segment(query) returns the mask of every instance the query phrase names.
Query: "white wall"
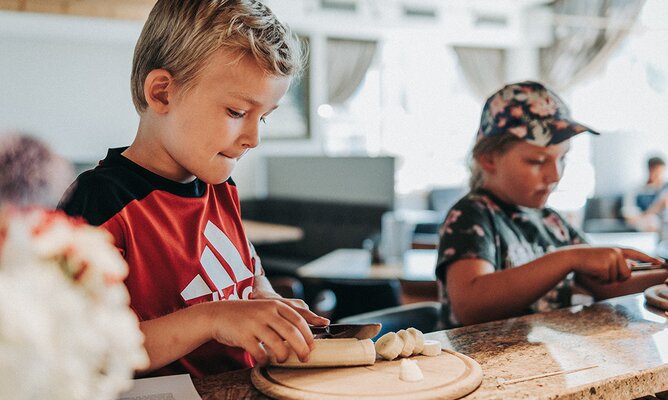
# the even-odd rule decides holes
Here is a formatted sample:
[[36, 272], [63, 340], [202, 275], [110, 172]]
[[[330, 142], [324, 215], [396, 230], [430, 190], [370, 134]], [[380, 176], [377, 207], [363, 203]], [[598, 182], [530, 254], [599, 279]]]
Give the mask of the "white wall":
[[138, 34], [141, 25], [124, 23], [101, 23], [92, 27], [89, 20], [74, 18], [66, 19], [48, 16], [34, 16], [0, 12], [0, 130], [15, 129], [29, 132], [46, 140], [57, 152], [76, 162], [93, 162], [105, 155], [106, 148], [128, 144], [134, 135], [138, 119], [131, 102], [129, 80], [133, 47], [132, 37]]
[[638, 185], [646, 179], [646, 155], [650, 150], [651, 144], [644, 140], [638, 140], [639, 134], [623, 131], [603, 132], [601, 137], [591, 137], [593, 163], [596, 167], [595, 172], [595, 192], [599, 195], [613, 195], [622, 193], [627, 188], [632, 188]]

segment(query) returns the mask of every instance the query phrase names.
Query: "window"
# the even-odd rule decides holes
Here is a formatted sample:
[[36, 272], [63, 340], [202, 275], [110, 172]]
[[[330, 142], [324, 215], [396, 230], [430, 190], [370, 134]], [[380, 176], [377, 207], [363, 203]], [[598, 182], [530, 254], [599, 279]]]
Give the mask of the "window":
[[[343, 154], [392, 155], [397, 157], [396, 191], [403, 194], [435, 186], [449, 186], [466, 184], [466, 156], [477, 128], [480, 104], [469, 94], [465, 83], [458, 73], [454, 54], [446, 46], [437, 46], [425, 37], [410, 37], [388, 40], [381, 46], [380, 53], [369, 69], [364, 80], [354, 95], [343, 105], [337, 107], [321, 106], [320, 115], [328, 117], [325, 132], [325, 148], [329, 154]], [[416, 60], [429, 60], [429, 62], [416, 62]]]
[[[325, 148], [331, 154], [393, 155], [397, 158], [396, 191], [400, 196], [408, 193], [428, 191], [431, 187], [466, 185], [468, 178], [468, 156], [479, 121], [482, 101], [474, 97], [460, 69], [453, 50], [426, 36], [404, 34], [388, 37], [382, 44], [378, 55], [355, 94], [344, 105], [322, 109], [328, 118], [324, 134]], [[574, 118], [601, 131], [602, 137], [583, 135], [573, 141], [564, 176], [557, 191], [550, 199], [550, 205], [561, 210], [576, 210], [583, 206], [587, 196], [621, 191], [644, 178], [645, 170], [644, 161], [649, 154], [668, 154], [668, 75], [668, 24], [662, 16], [668, 15], [668, 3], [660, 0], [648, 0], [641, 14], [640, 26], [633, 31], [613, 56], [602, 72], [560, 94], [570, 106]]]

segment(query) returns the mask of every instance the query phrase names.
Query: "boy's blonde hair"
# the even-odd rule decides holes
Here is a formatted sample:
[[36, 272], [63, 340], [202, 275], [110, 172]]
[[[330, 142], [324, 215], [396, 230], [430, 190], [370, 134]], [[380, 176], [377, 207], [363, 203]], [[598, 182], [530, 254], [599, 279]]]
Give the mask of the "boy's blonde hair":
[[469, 184], [471, 191], [479, 189], [484, 185], [484, 174], [482, 169], [477, 160], [480, 156], [488, 154], [495, 154], [502, 155], [511, 149], [516, 144], [524, 140], [512, 134], [506, 134], [502, 135], [487, 137], [483, 137], [477, 141], [470, 155], [470, 169], [471, 175], [469, 180]]
[[164, 68], [172, 74], [176, 82], [183, 90], [187, 90], [193, 86], [199, 73], [204, 67], [210, 56], [217, 51], [223, 49], [230, 51], [241, 58], [251, 56], [260, 68], [270, 75], [281, 76], [297, 76], [303, 67], [303, 58], [300, 43], [285, 25], [279, 22], [271, 10], [258, 0], [158, 0], [149, 15], [137, 43], [134, 54], [131, 81], [132, 97], [136, 110], [140, 113], [146, 110], [148, 105], [144, 96], [144, 81], [151, 70]]

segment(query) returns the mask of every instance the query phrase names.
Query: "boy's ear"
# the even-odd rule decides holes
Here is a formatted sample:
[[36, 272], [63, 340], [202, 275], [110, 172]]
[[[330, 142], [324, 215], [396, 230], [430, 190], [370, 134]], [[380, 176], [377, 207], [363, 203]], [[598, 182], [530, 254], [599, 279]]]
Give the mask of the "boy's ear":
[[150, 71], [144, 82], [144, 96], [149, 107], [156, 112], [161, 114], [167, 112], [169, 108], [169, 103], [174, 94], [175, 85], [173, 76], [166, 69], [155, 69]]
[[494, 154], [490, 153], [484, 153], [486, 154], [482, 154], [477, 157], [477, 161], [480, 166], [482, 170], [488, 173], [493, 173], [495, 170], [495, 159]]

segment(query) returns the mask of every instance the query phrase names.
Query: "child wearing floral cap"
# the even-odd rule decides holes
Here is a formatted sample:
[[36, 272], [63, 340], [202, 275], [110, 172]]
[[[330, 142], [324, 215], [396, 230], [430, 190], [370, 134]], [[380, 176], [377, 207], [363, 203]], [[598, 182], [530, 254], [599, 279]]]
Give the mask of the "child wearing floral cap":
[[668, 277], [668, 270], [630, 272], [630, 265], [638, 261], [660, 264], [664, 261], [632, 249], [614, 248], [596, 248], [587, 245], [582, 235], [554, 210], [545, 207], [548, 197], [561, 179], [571, 137], [585, 131], [599, 134], [586, 126], [572, 120], [567, 107], [557, 95], [540, 83], [527, 81], [508, 85], [491, 96], [484, 105], [480, 125], [472, 155], [470, 192], [457, 202], [449, 212], [440, 230], [440, 242], [436, 273], [443, 286], [444, 317], [450, 326], [478, 323], [570, 306], [572, 295], [583, 287], [595, 300], [640, 291], [647, 287], [660, 283]]

